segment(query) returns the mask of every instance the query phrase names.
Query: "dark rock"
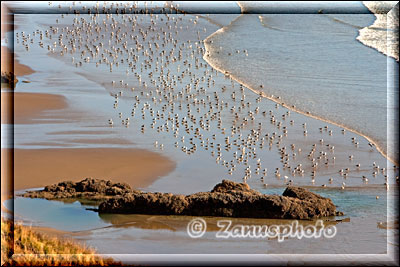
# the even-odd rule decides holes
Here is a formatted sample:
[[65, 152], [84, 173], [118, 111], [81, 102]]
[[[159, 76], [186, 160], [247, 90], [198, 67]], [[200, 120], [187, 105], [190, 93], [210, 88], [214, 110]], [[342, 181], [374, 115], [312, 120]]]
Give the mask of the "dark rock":
[[307, 190], [303, 188], [299, 187], [296, 187], [290, 186], [286, 188], [282, 195], [283, 196], [291, 197], [301, 199], [299, 200], [311, 199], [309, 198], [316, 199], [324, 199], [323, 197]]
[[290, 186], [286, 188], [282, 196], [276, 195], [266, 195], [252, 189], [246, 184], [224, 180], [218, 184], [209, 192], [201, 192], [189, 195], [176, 195], [169, 193], [152, 193], [133, 190], [128, 184], [90, 178], [77, 182], [67, 181], [45, 187], [43, 190], [27, 192], [21, 196], [34, 198], [61, 199], [76, 198], [94, 200], [103, 200], [98, 209], [99, 213], [112, 213], [168, 215], [209, 216], [258, 218], [293, 219], [310, 219], [328, 216], [337, 216], [344, 214], [336, 210], [336, 206], [330, 200], [303, 188]]
[[65, 181], [55, 184], [47, 186], [42, 190], [36, 191], [28, 191], [20, 196], [34, 198], [57, 199], [75, 198], [98, 199], [106, 199], [110, 197], [125, 194], [133, 191], [129, 185], [124, 183], [112, 183], [114, 182], [98, 179], [91, 178], [87, 178], [79, 182]]
[[337, 215], [336, 207], [330, 199], [320, 196], [305, 189], [297, 187], [288, 187], [282, 196], [274, 195], [266, 195], [252, 189], [246, 184], [223, 180], [222, 183], [216, 185], [211, 192], [201, 192], [186, 196], [182, 195], [175, 195], [168, 193], [148, 193], [137, 191], [131, 192], [106, 200], [99, 205], [99, 213], [121, 213], [144, 214], [167, 215], [210, 216], [233, 217], [264, 218], [289, 219], [310, 219], [328, 216], [333, 216]]
[[250, 189], [249, 185], [244, 183], [236, 183], [232, 181], [227, 180], [223, 180], [223, 181], [215, 186], [214, 187], [211, 191], [212, 192], [220, 192], [222, 193], [232, 191], [237, 191], [248, 192], [257, 193], [259, 192], [251, 189]]

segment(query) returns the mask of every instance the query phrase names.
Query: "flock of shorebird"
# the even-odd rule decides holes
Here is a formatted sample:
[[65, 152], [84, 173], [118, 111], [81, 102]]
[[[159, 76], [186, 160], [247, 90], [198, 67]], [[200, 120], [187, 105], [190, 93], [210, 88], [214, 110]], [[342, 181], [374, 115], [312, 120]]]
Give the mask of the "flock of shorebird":
[[[261, 96], [251, 93], [248, 97], [246, 87], [231, 80], [228, 73], [220, 74], [206, 63], [202, 57], [209, 55], [202, 42], [207, 28], [202, 27], [198, 17], [185, 15], [163, 14], [97, 15], [75, 16], [69, 25], [50, 26], [46, 31], [37, 30], [30, 35], [24, 32], [16, 33], [17, 44], [21, 40], [27, 51], [34, 42], [34, 37], [39, 38], [39, 46], [44, 48], [46, 42], [49, 52], [63, 56], [70, 54], [72, 63], [77, 67], [106, 68], [112, 78], [105, 82], [105, 86], [114, 98], [113, 107], [118, 113], [118, 119], [109, 118], [108, 123], [111, 127], [119, 125], [127, 127], [132, 123], [144, 133], [151, 129], [160, 134], [169, 133], [175, 138], [175, 146], [188, 155], [195, 153], [200, 148], [211, 153], [217, 163], [225, 167], [228, 176], [243, 170], [242, 177], [244, 183], [255, 176], [266, 188], [269, 170], [264, 165], [261, 155], [263, 151], [276, 149], [282, 166], [273, 170], [273, 176], [287, 184], [296, 184], [295, 176], [311, 176], [311, 184], [315, 184], [319, 170], [326, 168], [335, 169], [336, 158], [335, 147], [323, 139], [315, 140], [311, 146], [290, 144], [285, 140], [296, 123], [289, 109], [284, 108], [282, 113], [279, 104], [275, 104], [275, 109], [265, 110]], [[347, 162], [348, 167], [338, 170], [341, 180], [335, 181], [331, 176], [322, 187], [335, 183], [344, 190], [349, 172], [356, 172], [360, 170], [362, 164], [354, 162], [354, 156], [349, 154]], [[389, 189], [387, 170], [374, 162], [370, 168], [372, 178], [380, 174], [385, 178], [384, 186]], [[326, 133], [327, 140], [334, 135], [330, 126], [319, 127], [320, 134]], [[127, 115], [120, 107], [121, 98], [126, 98], [130, 106], [130, 111]], [[302, 123], [300, 135], [308, 136], [307, 123]], [[351, 137], [356, 154], [360, 144], [356, 137]], [[369, 181], [366, 175], [360, 177], [361, 184], [365, 184]], [[155, 141], [154, 146], [164, 149], [164, 144]], [[248, 50], [233, 50], [237, 53], [247, 54]], [[231, 56], [233, 52], [229, 51], [226, 56]], [[342, 129], [341, 132], [344, 136], [346, 131]]]

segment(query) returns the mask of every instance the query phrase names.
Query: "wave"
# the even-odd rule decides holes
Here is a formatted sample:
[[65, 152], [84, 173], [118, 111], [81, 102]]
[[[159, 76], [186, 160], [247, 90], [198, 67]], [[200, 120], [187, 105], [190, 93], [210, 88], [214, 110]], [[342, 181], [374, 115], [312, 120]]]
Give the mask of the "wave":
[[[294, 105], [287, 104], [281, 101], [280, 97], [272, 95], [268, 95], [260, 90], [253, 87], [229, 72], [229, 71], [223, 68], [210, 58], [206, 56], [211, 49], [206, 39], [204, 42], [205, 44], [206, 52], [203, 58], [208, 64], [218, 71], [228, 76], [233, 80], [244, 86], [255, 93], [262, 97], [270, 100], [288, 109], [303, 115], [309, 117], [332, 124], [357, 134], [363, 137], [371, 143], [374, 144], [376, 149], [380, 153], [394, 164], [398, 165], [398, 161], [395, 156], [389, 156], [384, 144], [380, 144], [379, 141], [373, 139], [361, 132], [347, 126], [328, 119], [322, 117], [317, 115], [311, 114], [310, 112], [299, 109]], [[218, 31], [214, 33], [218, 33]], [[212, 35], [208, 36], [211, 37]]]
[[[282, 88], [277, 88], [281, 85], [275, 82], [276, 88], [270, 88], [262, 89], [258, 86], [264, 77], [256, 79], [250, 75], [246, 75], [250, 69], [264, 68], [266, 71], [263, 76], [269, 75], [270, 69], [275, 67], [272, 65], [268, 65], [270, 62], [265, 63], [264, 66], [257, 66], [260, 60], [254, 62], [249, 58], [237, 58], [235, 62], [242, 62], [236, 65], [246, 66], [246, 68], [238, 68], [231, 64], [235, 60], [223, 58], [223, 54], [228, 51], [232, 57], [238, 57], [243, 53], [237, 54], [231, 52], [239, 48], [247, 50], [247, 46], [241, 47], [236, 43], [232, 42], [232, 39], [227, 40], [227, 33], [233, 36], [229, 37], [240, 39], [241, 38], [246, 39], [246, 36], [239, 36], [243, 32], [243, 28], [238, 30], [243, 22], [238, 21], [244, 14], [235, 20], [228, 26], [213, 33], [204, 40], [204, 44], [206, 51], [203, 59], [214, 68], [234, 80], [245, 86], [257, 94], [271, 100], [303, 115], [327, 122], [346, 129], [362, 136], [375, 146], [380, 153], [395, 164], [398, 164], [398, 152], [392, 150], [391, 145], [387, 145], [386, 134], [390, 134], [382, 131], [386, 128], [386, 122], [379, 126], [373, 126], [382, 132], [377, 134], [383, 138], [375, 138], [375, 135], [370, 135], [367, 128], [363, 127], [361, 122], [357, 127], [353, 127], [352, 122], [342, 123], [340, 118], [344, 116], [352, 116], [353, 114], [347, 113], [337, 116], [330, 114], [316, 112], [318, 107], [313, 100], [310, 99], [303, 103], [305, 105], [297, 105], [295, 98], [296, 92], [291, 95], [286, 93], [286, 97], [277, 97], [277, 95], [282, 96]], [[373, 89], [373, 85], [369, 85], [370, 80], [363, 80], [362, 76], [354, 75], [352, 76], [343, 71], [336, 73], [340, 76], [330, 73], [327, 77], [324, 72], [317, 72], [311, 76], [304, 75], [304, 73], [297, 73], [299, 69], [294, 61], [290, 69], [283, 69], [283, 73], [273, 73], [277, 76], [272, 77], [268, 77], [267, 82], [274, 78], [281, 79], [285, 77], [289, 77], [298, 81], [298, 79], [308, 79], [308, 82], [313, 81], [319, 83], [324, 80], [326, 81], [330, 80], [335, 82], [335, 86], [349, 86], [353, 88], [355, 96], [359, 95], [363, 95], [363, 86], [369, 86]], [[282, 27], [275, 21], [271, 25], [265, 16], [257, 16], [259, 21], [262, 26], [276, 32], [276, 35], [268, 37], [272, 39], [280, 34], [280, 32], [290, 32], [294, 27]], [[364, 27], [336, 18], [333, 21], [331, 16], [330, 20], [335, 22], [344, 27], [349, 26], [355, 30], [362, 30]], [[266, 46], [256, 52], [262, 52], [267, 60], [270, 53], [274, 53], [274, 48], [280, 48], [274, 44], [274, 39], [268, 44], [272, 44], [272, 47]], [[381, 103], [368, 102], [360, 106], [369, 107], [373, 112], [373, 108], [382, 110], [385, 106]], [[373, 25], [375, 31], [382, 31], [380, 25]], [[384, 88], [380, 93], [384, 93], [384, 102], [386, 105], [386, 92]], [[320, 59], [314, 57], [313, 60], [318, 60], [322, 61], [330, 58], [328, 57]], [[344, 29], [338, 26], [336, 34]], [[303, 44], [294, 44], [288, 43], [290, 50], [290, 45], [302, 46]], [[386, 88], [386, 75], [380, 75], [385, 77], [384, 86]], [[333, 104], [333, 113], [335, 113], [335, 103]], [[301, 35], [301, 30], [295, 33]], [[370, 121], [365, 116], [364, 121]], [[275, 19], [272, 14], [269, 18]], [[353, 49], [358, 49], [356, 44]], [[370, 18], [373, 15], [366, 15]], [[290, 55], [287, 60], [290, 62]], [[219, 45], [218, 43], [217, 39], [220, 39]], [[247, 16], [255, 16], [257, 15], [246, 15]], [[334, 62], [337, 59], [332, 58]], [[257, 71], [258, 74], [263, 72]], [[308, 45], [305, 41], [304, 45]], [[340, 110], [340, 106], [336, 108]], [[383, 84], [383, 81], [378, 84]], [[369, 113], [374, 115], [374, 112]], [[237, 4], [242, 7], [240, 3]], [[355, 39], [356, 33], [353, 38]], [[384, 65], [386, 66], [386, 60]]]
[[382, 53], [395, 59], [399, 63], [399, 34], [398, 30], [399, 26], [399, 5], [390, 1], [375, 2], [364, 1], [363, 4], [375, 14], [376, 19], [372, 25], [361, 29], [357, 38], [358, 41], [367, 46], [373, 48]]

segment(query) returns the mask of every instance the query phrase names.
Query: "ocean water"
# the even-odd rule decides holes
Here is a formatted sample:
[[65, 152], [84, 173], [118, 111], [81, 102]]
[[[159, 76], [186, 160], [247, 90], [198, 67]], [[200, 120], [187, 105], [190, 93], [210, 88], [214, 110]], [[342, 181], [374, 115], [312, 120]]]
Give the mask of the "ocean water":
[[[16, 90], [61, 94], [67, 97], [71, 110], [82, 115], [79, 121], [56, 124], [41, 122], [30, 125], [15, 125], [15, 148], [49, 148], [66, 145], [73, 147], [91, 147], [99, 145], [72, 143], [79, 135], [54, 133], [84, 130], [113, 131], [112, 135], [132, 141], [132, 145], [111, 145], [152, 150], [167, 156], [177, 162], [176, 169], [143, 190], [186, 194], [210, 189], [224, 178], [242, 182], [249, 167], [253, 175], [245, 181], [253, 188], [266, 193], [279, 193], [291, 179], [294, 185], [313, 186], [312, 190], [330, 197], [351, 219], [351, 223], [340, 223], [340, 237], [332, 242], [303, 242], [267, 243], [260, 247], [259, 242], [218, 242], [212, 237], [195, 244], [183, 231], [188, 219], [108, 215], [99, 216], [85, 209], [86, 205], [16, 198], [16, 214], [33, 224], [71, 231], [84, 231], [82, 239], [105, 253], [150, 253], [155, 250], [161, 253], [241, 253], [306, 253], [310, 251], [321, 253], [385, 253], [387, 240], [392, 233], [378, 227], [378, 223], [393, 218], [394, 208], [387, 205], [384, 183], [394, 184], [398, 171], [375, 148], [368, 146], [369, 140], [351, 131], [342, 134], [343, 127], [324, 121], [329, 120], [357, 131], [374, 141], [373, 132], [380, 138], [387, 125], [387, 59], [383, 54], [357, 41], [358, 31], [374, 22], [374, 15], [302, 14], [240, 14], [235, 3], [229, 2], [234, 14], [118, 15], [58, 15], [54, 14], [18, 15], [18, 33], [31, 34], [32, 43], [15, 37], [14, 49], [22, 63], [38, 71], [27, 77], [32, 83], [19, 83]], [[319, 117], [323, 120], [313, 118], [276, 104], [277, 100]], [[283, 165], [287, 158], [291, 169], [302, 164], [305, 173], [301, 175]], [[276, 101], [260, 98], [256, 92], [260, 83], [264, 85], [261, 91]], [[315, 161], [320, 164], [315, 168], [307, 155], [315, 147]], [[387, 170], [373, 175], [373, 162]], [[73, 41], [76, 51], [59, 49]], [[50, 32], [42, 41], [33, 31]], [[347, 168], [348, 177], [340, 175], [339, 170]], [[289, 154], [282, 158], [281, 150], [285, 146]], [[263, 168], [268, 169], [268, 174], [261, 180]], [[91, 53], [97, 46], [101, 52], [97, 55]], [[110, 118], [115, 122], [113, 128], [107, 124]], [[277, 167], [281, 173], [280, 177], [273, 174]], [[313, 184], [311, 175], [314, 170], [317, 174]], [[344, 181], [348, 190], [339, 190]], [[362, 176], [368, 177], [369, 183], [362, 182]], [[356, 138], [359, 144], [355, 145], [350, 138]], [[146, 227], [150, 220], [155, 228]], [[262, 168], [257, 171], [258, 158]], [[123, 123], [129, 116], [130, 125]], [[354, 7], [364, 7], [359, 1]], [[386, 215], [387, 206], [393, 212]], [[368, 127], [375, 123], [372, 133]], [[34, 212], [42, 207], [44, 212]], [[44, 42], [43, 49], [37, 44]], [[243, 155], [245, 162], [238, 160]], [[361, 162], [361, 168], [354, 167]]]
[[399, 61], [398, 46], [399, 48], [399, 37], [398, 33], [399, 27], [399, 7], [398, 3], [389, 1], [373, 2], [375, 1], [364, 1], [364, 5], [372, 12], [376, 18], [373, 24], [363, 28], [359, 32], [358, 40], [365, 45], [376, 49], [380, 52], [393, 58]]
[[[242, 181], [246, 168], [255, 168], [258, 157], [262, 166], [270, 173], [264, 182], [278, 185], [287, 183], [288, 179], [274, 179], [272, 171], [282, 165], [278, 148], [294, 144], [292, 166], [302, 164], [305, 168], [304, 179], [295, 179], [294, 184], [309, 185], [312, 168], [305, 151], [302, 156], [298, 149], [309, 152], [313, 144], [319, 143], [316, 153], [327, 153], [326, 157], [319, 157], [318, 179], [316, 185], [327, 183], [332, 176], [335, 181], [332, 186], [340, 187], [343, 179], [337, 172], [341, 169], [350, 168], [347, 184], [352, 187], [362, 185], [361, 175], [371, 177], [373, 161], [380, 166], [387, 166], [388, 173], [378, 173], [379, 179], [370, 179], [369, 184], [383, 185], [385, 176], [394, 177], [393, 169], [379, 153], [369, 147], [366, 139], [361, 138], [357, 148], [350, 142], [352, 137], [359, 139], [354, 133], [341, 134], [341, 128], [330, 124], [329, 129], [335, 134], [328, 134], [328, 129], [321, 132], [317, 129], [327, 126], [326, 122], [309, 118], [301, 114], [291, 113], [286, 107], [277, 108], [275, 103], [266, 99], [258, 99], [257, 94], [210, 68], [202, 58], [206, 51], [200, 42], [220, 27], [216, 24], [228, 25], [229, 18], [234, 20], [230, 25], [243, 18], [229, 14], [218, 19], [219, 23], [211, 23], [215, 14], [204, 19], [196, 16], [175, 15], [168, 18], [170, 25], [164, 24], [162, 15], [137, 16], [132, 36], [140, 36], [152, 25], [159, 28], [151, 34], [157, 39], [173, 25], [177, 25], [176, 32], [172, 31], [163, 51], [157, 53], [146, 43], [136, 48], [135, 55], [137, 62], [133, 68], [121, 52], [99, 63], [100, 56], [92, 57], [85, 50], [83, 40], [90, 39], [90, 45], [101, 47], [105, 53], [126, 47], [135, 48], [137, 40], [130, 40], [125, 43], [114, 44], [100, 40], [98, 36], [111, 36], [110, 29], [105, 27], [97, 35], [82, 33], [75, 52], [64, 53], [53, 40], [60, 36], [65, 44], [70, 40], [66, 29], [81, 19], [85, 24], [92, 19], [89, 15], [66, 16], [61, 20], [55, 15], [42, 15], [40, 19], [26, 15], [24, 28], [48, 27], [49, 22], [60, 20], [52, 30], [53, 34], [48, 35], [44, 48], [35, 45], [27, 51], [17, 42], [15, 49], [18, 54], [30, 56], [21, 57], [21, 61], [40, 71], [32, 84], [23, 84], [18, 88], [29, 92], [29, 87], [38, 87], [36, 82], [44, 82], [40, 92], [57, 92], [66, 96], [70, 101], [74, 110], [84, 109], [85, 116], [78, 122], [57, 125], [57, 127], [43, 128], [40, 124], [26, 125], [16, 125], [15, 140], [17, 147], [42, 147], [41, 143], [50, 142], [71, 144], [68, 139], [75, 139], [74, 135], [52, 135], [51, 131], [77, 130], [81, 127], [94, 127], [98, 130], [103, 128], [133, 142], [134, 146], [164, 153], [178, 162], [177, 169], [169, 175], [155, 182], [148, 190], [161, 190], [179, 193], [189, 193], [201, 190], [209, 190], [212, 185], [224, 178]], [[93, 23], [118, 21], [122, 30], [129, 30], [130, 15], [111, 16], [99, 15], [93, 19]], [[249, 183], [262, 188], [262, 169]], [[282, 177], [296, 177], [290, 169], [281, 168]], [[227, 145], [226, 137], [231, 138], [237, 148], [227, 147], [222, 149], [221, 143]], [[247, 162], [231, 165], [239, 159], [233, 154], [249, 158]], [[256, 128], [264, 137], [254, 141], [252, 137]], [[292, 118], [280, 120], [278, 124], [269, 123], [267, 118]], [[189, 119], [188, 125], [176, 126], [178, 121]], [[216, 95], [220, 97], [224, 104], [211, 102]], [[119, 122], [128, 118], [132, 121], [128, 127]], [[303, 135], [303, 122], [307, 123], [308, 135]], [[115, 123], [114, 127], [109, 127], [107, 121], [110, 117]], [[327, 144], [335, 146], [335, 150], [325, 150]], [[157, 84], [162, 76], [169, 83]], [[196, 72], [189, 72], [188, 65], [195, 66]], [[186, 154], [194, 147], [198, 148], [195, 153]], [[363, 168], [357, 170], [354, 166], [360, 162]], [[194, 119], [204, 122], [201, 128]], [[332, 167], [323, 167], [331, 160]], [[234, 118], [234, 109], [238, 114], [238, 119]], [[355, 160], [347, 160], [352, 153]], [[255, 114], [253, 123], [249, 115]], [[38, 144], [29, 140], [42, 140]], [[176, 48], [169, 39], [177, 42]], [[236, 94], [238, 98], [232, 99], [232, 94]], [[324, 144], [320, 142], [321, 138], [326, 139]], [[50, 44], [51, 53], [46, 48]], [[140, 131], [144, 124], [146, 130]], [[81, 143], [79, 147], [89, 146]], [[220, 114], [221, 118], [217, 119], [216, 114]], [[25, 135], [28, 130], [32, 135]], [[288, 129], [286, 135], [283, 127]], [[193, 133], [197, 127], [198, 134]], [[180, 150], [185, 153], [175, 153]]]
[[[302, 112], [334, 123], [353, 130], [368, 137], [387, 156], [397, 162], [398, 151], [393, 148], [398, 147], [397, 138], [388, 138], [388, 128], [398, 136], [398, 129], [391, 125], [398, 123], [395, 116], [398, 112], [398, 105], [395, 100], [399, 90], [392, 87], [389, 82], [397, 79], [398, 62], [394, 59], [378, 52], [386, 43], [386, 35], [382, 37], [382, 32], [395, 34], [394, 26], [387, 28], [369, 27], [376, 19], [374, 14], [243, 14], [229, 25], [222, 28], [208, 38], [205, 43], [209, 55], [205, 59], [223, 72], [227, 72], [236, 80], [246, 85], [256, 92], [262, 92], [265, 96]], [[366, 42], [366, 28], [371, 39], [374, 35], [375, 44], [369, 46], [376, 47], [376, 50], [361, 44]], [[252, 10], [258, 8], [262, 10], [262, 4], [241, 3], [242, 8]], [[394, 48], [399, 41], [388, 37]]]

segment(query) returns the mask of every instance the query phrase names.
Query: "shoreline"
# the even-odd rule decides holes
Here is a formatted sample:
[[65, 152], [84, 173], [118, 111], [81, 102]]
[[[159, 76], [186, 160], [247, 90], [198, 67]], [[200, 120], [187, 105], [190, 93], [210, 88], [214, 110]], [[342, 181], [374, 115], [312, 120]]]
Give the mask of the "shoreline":
[[[388, 13], [396, 13], [395, 6], [386, 14], [384, 16], [377, 6], [377, 3], [374, 3], [366, 1], [362, 1], [362, 3], [367, 9], [371, 11], [375, 18], [375, 21], [369, 26], [363, 28], [359, 30], [359, 34], [356, 39], [358, 41], [362, 44], [375, 50], [378, 52], [383, 54], [388, 57], [392, 57], [394, 59], [399, 62], [398, 46], [396, 54], [396, 45], [391, 42], [387, 42], [385, 47], [381, 47], [377, 46], [373, 41], [368, 38], [368, 35], [372, 33], [369, 32], [370, 29], [379, 28], [382, 23], [391, 24], [392, 27], [396, 25], [395, 16]], [[387, 28], [382, 37], [385, 38], [392, 39], [384, 36], [392, 33]], [[398, 24], [398, 18], [397, 16], [397, 26]], [[385, 23], [386, 18], [387, 22]], [[380, 4], [384, 5], [383, 3]]]
[[[396, 160], [390, 157], [384, 151], [374, 140], [367, 136], [357, 131], [346, 126], [340, 124], [306, 112], [299, 110], [279, 101], [279, 100], [268, 96], [263, 92], [259, 92], [251, 87], [244, 83], [229, 72], [229, 78], [237, 82], [247, 88], [252, 92], [262, 97], [270, 100], [278, 104], [287, 109], [310, 118], [316, 119], [345, 129], [362, 137], [363, 137], [375, 146], [376, 150], [389, 161], [398, 166], [400, 164]], [[221, 74], [225, 76], [225, 71], [218, 67], [209, 60], [208, 61], [207, 57], [210, 53], [209, 45], [207, 40], [219, 32], [219, 31], [224, 28], [220, 28], [215, 32], [211, 34], [203, 41], [205, 49], [206, 50], [203, 59], [213, 68]]]
[[[116, 221], [116, 225], [112, 225], [112, 229], [110, 226], [110, 232], [107, 231], [108, 228], [97, 228], [93, 231], [88, 233], [86, 237], [81, 237], [78, 235], [84, 231], [77, 233], [72, 233], [66, 232], [66, 234], [74, 238], [75, 237], [82, 239], [87, 238], [89, 243], [96, 245], [99, 249], [99, 251], [108, 252], [113, 249], [118, 251], [116, 253], [125, 253], [124, 250], [137, 248], [136, 253], [143, 252], [138, 249], [143, 249], [147, 248], [147, 244], [143, 242], [149, 241], [150, 246], [157, 249], [157, 241], [163, 238], [163, 233], [159, 233], [154, 231], [150, 233], [148, 232], [138, 231], [134, 232], [136, 229], [127, 229], [130, 227], [139, 224], [135, 222], [130, 224], [121, 225], [116, 218], [110, 216], [106, 218], [96, 218], [103, 223], [108, 218]], [[84, 148], [71, 148], [73, 149], [65, 148], [60, 148], [59, 151], [60, 151], [59, 155], [63, 155], [63, 159], [60, 159], [62, 168], [55, 167], [53, 178], [48, 178], [54, 183], [59, 182], [64, 179], [58, 176], [58, 174], [65, 175], [64, 170], [68, 171], [78, 169], [73, 166], [78, 166], [79, 169], [89, 169], [92, 165], [88, 163], [86, 158], [82, 154], [82, 150], [85, 154], [88, 149]], [[116, 166], [110, 166], [115, 163], [120, 165], [122, 160], [127, 163], [122, 163], [122, 166], [126, 167], [127, 166], [132, 168], [132, 173], [136, 174], [138, 168], [142, 168], [146, 169], [146, 167], [136, 161], [135, 162], [135, 158], [129, 156], [125, 157], [119, 153], [113, 153], [115, 152], [108, 153], [104, 153], [107, 158], [110, 157], [112, 162], [108, 161], [107, 159], [103, 159], [101, 164], [92, 157], [98, 156], [98, 153], [88, 153], [88, 157], [90, 161], [97, 161], [93, 165], [93, 170], [99, 172], [103, 175], [104, 171], [99, 168], [104, 168], [109, 169], [114, 168], [119, 171], [123, 171]], [[73, 139], [80, 138], [75, 135], [84, 135], [90, 131], [82, 131], [81, 127], [79, 126], [68, 128], [66, 132], [66, 129], [57, 129], [57, 126], [54, 128], [50, 126], [51, 128], [42, 130], [47, 134], [51, 135], [53, 130], [53, 135], [64, 135], [59, 142], [64, 144], [69, 141], [64, 139], [67, 137]], [[168, 183], [179, 188], [184, 188], [185, 180], [183, 183], [184, 178], [188, 178], [189, 183], [194, 183], [194, 179], [195, 175], [187, 175], [190, 177], [186, 177], [183, 174], [181, 178], [173, 172], [171, 173], [174, 175], [169, 175], [165, 184], [166, 185]], [[179, 233], [173, 232], [174, 233], [169, 233], [165, 240], [172, 246], [164, 246], [160, 245], [158, 249], [158, 253], [163, 251], [165, 249], [171, 249], [169, 250], [175, 249], [173, 244], [181, 243], [179, 237], [180, 239]], [[39, 176], [47, 173], [46, 168], [53, 167], [52, 160], [58, 160], [57, 156], [46, 155], [46, 159], [48, 158], [49, 160], [43, 160], [42, 164], [36, 164], [35, 168], [37, 168], [43, 164], [44, 168], [39, 171], [44, 173], [37, 172]], [[29, 149], [29, 151], [23, 151], [23, 153], [27, 152], [32, 153], [33, 157], [38, 159], [42, 158], [42, 155], [49, 153], [55, 155], [53, 152], [57, 152], [52, 148], [47, 149]], [[83, 217], [82, 216], [83, 220], [75, 219], [77, 223], [77, 227], [83, 228], [82, 226], [90, 221], [88, 217]], [[152, 162], [146, 171], [152, 172], [155, 167], [154, 167], [159, 161], [153, 157], [148, 161], [152, 161]], [[110, 179], [116, 182], [123, 181], [119, 178], [114, 176], [100, 176], [102, 177], [92, 175], [91, 177], [96, 178], [105, 178]], [[131, 134], [129, 140], [130, 140], [137, 144], [141, 144], [139, 135]], [[149, 135], [146, 131], [145, 137], [149, 139], [153, 137], [159, 140], [157, 134], [154, 129]], [[66, 174], [69, 180], [73, 179], [80, 180], [85, 178], [81, 172], [80, 176], [75, 177], [69, 176], [72, 174]], [[162, 226], [166, 225], [168, 226], [172, 224], [173, 218], [165, 218], [165, 222], [161, 223]], [[215, 243], [212, 239], [211, 242], [206, 240], [206, 242], [210, 242], [209, 244], [205, 243], [206, 249], [212, 249]], [[35, 209], [31, 209], [35, 212], [41, 211], [45, 206], [38, 205]], [[63, 217], [57, 218], [60, 213], [48, 213], [51, 217], [59, 219]], [[68, 151], [69, 152], [75, 149], [75, 153], [70, 153], [74, 155], [68, 156], [64, 155], [63, 152]], [[173, 154], [169, 153], [169, 150], [166, 150], [164, 154], [172, 156], [166, 156], [170, 158], [175, 158]], [[243, 247], [239, 249], [250, 250], [246, 245], [246, 243], [237, 246]], [[46, 230], [50, 230], [55, 229], [55, 231], [62, 231], [56, 229], [63, 229], [57, 227], [51, 228], [52, 226], [46, 228]], [[97, 126], [100, 130], [104, 130], [109, 129], [107, 126]], [[122, 232], [121, 238], [118, 238], [121, 233], [122, 226], [127, 228], [126, 232]], [[25, 176], [24, 179], [28, 180], [35, 180], [35, 177]], [[90, 139], [83, 137], [80, 139], [85, 139], [85, 143], [91, 143]], [[201, 179], [199, 179], [199, 183], [207, 183], [206, 179]], [[224, 73], [220, 79], [221, 75], [219, 75], [217, 82], [224, 79]], [[143, 152], [136, 150], [136, 154], [142, 156]], [[161, 180], [157, 177], [153, 178], [150, 177], [149, 180], [154, 179], [154, 181]], [[194, 164], [202, 165], [200, 161], [194, 161]], [[170, 176], [178, 176], [178, 179], [170, 179]], [[133, 231], [133, 240], [129, 240], [130, 235]], [[187, 243], [188, 250], [193, 248], [189, 245], [192, 243]], [[152, 145], [145, 141], [145, 147]], [[116, 137], [116, 135], [106, 135], [111, 138]], [[48, 225], [52, 225], [45, 220], [41, 220]], [[341, 240], [333, 242], [335, 245], [341, 242]], [[171, 153], [182, 153], [177, 150], [175, 150]], [[230, 80], [226, 79], [226, 84], [230, 84]], [[168, 146], [168, 143], [162, 139], [162, 142]], [[214, 68], [206, 59], [204, 59], [210, 66]], [[206, 178], [207, 174], [202, 172], [202, 175]], [[299, 135], [294, 135], [295, 138], [299, 138], [301, 134]], [[198, 56], [199, 60], [202, 60], [202, 55]], [[375, 201], [375, 196], [371, 197], [372, 201]], [[182, 229], [185, 229], [186, 223], [185, 221]], [[106, 148], [104, 150], [113, 150], [115, 149]], [[63, 213], [67, 216], [65, 218], [69, 217], [68, 213]], [[268, 162], [267, 157], [262, 159]], [[340, 192], [338, 187], [338, 190], [334, 189], [339, 194]], [[215, 128], [211, 127], [212, 131], [216, 130]], [[102, 138], [96, 134], [96, 138]], [[28, 181], [30, 184], [36, 181]], [[290, 250], [290, 245], [288, 241], [287, 243]], [[68, 94], [63, 94], [69, 97], [71, 96]], [[83, 113], [82, 115], [82, 119], [85, 119]], [[379, 156], [379, 154], [374, 153], [375, 156]], [[25, 166], [23, 167], [29, 169], [29, 166]], [[165, 187], [161, 187], [166, 191], [169, 189], [164, 189]], [[344, 232], [348, 232], [347, 227]], [[122, 244], [121, 252], [119, 248]], [[318, 240], [316, 246], [318, 249]], [[71, 160], [76, 161], [78, 162], [71, 162]], [[118, 130], [117, 126], [114, 130]], [[125, 148], [126, 151], [131, 150]], [[18, 171], [18, 167], [16, 166], [16, 170]], [[151, 217], [148, 221], [152, 221]], [[135, 242], [139, 242], [137, 246]], [[252, 98], [251, 93], [249, 98]], [[35, 141], [30, 143], [35, 144]], [[183, 165], [186, 167], [184, 163], [179, 166]], [[215, 72], [213, 70], [213, 77]], [[58, 141], [54, 139], [55, 143]], [[124, 102], [122, 99], [121, 104]], [[39, 77], [40, 75], [43, 73], [39, 73]], [[75, 155], [77, 158], [79, 159], [75, 159]], [[128, 175], [129, 173], [128, 169], [127, 171]], [[176, 172], [176, 173], [180, 174], [180, 172]], [[315, 187], [319, 189], [321, 187]], [[326, 189], [332, 189], [331, 187]], [[71, 220], [72, 223], [75, 220]], [[126, 243], [120, 243], [122, 242], [128, 242]], [[214, 250], [218, 252], [218, 249]], [[134, 166], [139, 165], [139, 167]], [[277, 167], [281, 165], [276, 165]], [[47, 183], [43, 185], [48, 185]], [[78, 205], [80, 203], [75, 203]], [[78, 207], [81, 209], [83, 207]], [[353, 220], [353, 217], [350, 218]], [[206, 65], [208, 64], [202, 63]], [[40, 141], [40, 139], [36, 141]], [[16, 158], [18, 157], [16, 154]], [[25, 207], [29, 207], [28, 205]], [[152, 151], [151, 149], [148, 150]], [[353, 235], [356, 236], [356, 234]]]
[[[242, 84], [255, 94], [267, 99], [271, 100], [276, 103], [288, 109], [297, 113], [305, 116], [311, 118], [331, 124], [344, 129], [360, 136], [364, 138], [368, 141], [373, 144], [377, 151], [385, 158], [397, 166], [399, 165], [399, 162], [395, 159], [389, 156], [387, 152], [385, 153], [383, 148], [377, 144], [378, 142], [364, 134], [360, 133], [360, 132], [349, 127], [312, 114], [292, 107], [273, 98], [268, 96], [263, 92], [259, 92], [251, 87], [244, 83], [229, 72], [228, 72], [231, 79], [241, 84]], [[211, 61], [207, 60], [207, 54], [210, 54], [210, 49], [206, 48], [209, 46], [207, 42], [210, 38], [227, 26], [218, 25], [217, 23], [213, 23], [214, 25], [222, 27], [216, 31], [212, 33], [203, 40], [205, 51], [203, 58], [212, 68], [219, 72], [223, 75], [225, 75], [225, 71], [215, 65]], [[235, 1], [241, 10], [241, 14], [238, 14], [238, 18], [239, 17], [247, 12], [244, 11], [244, 6], [240, 5], [240, 1]], [[184, 14], [195, 15], [179, 9], [177, 7], [173, 7], [176, 11]], [[206, 20], [210, 22], [210, 19], [202, 16], [198, 17]], [[364, 3], [363, 4], [367, 9], [368, 7]], [[360, 42], [357, 38], [354, 40]], [[361, 42], [364, 45], [368, 47], [369, 46]], [[379, 52], [376, 48], [372, 47]]]

